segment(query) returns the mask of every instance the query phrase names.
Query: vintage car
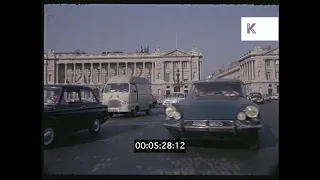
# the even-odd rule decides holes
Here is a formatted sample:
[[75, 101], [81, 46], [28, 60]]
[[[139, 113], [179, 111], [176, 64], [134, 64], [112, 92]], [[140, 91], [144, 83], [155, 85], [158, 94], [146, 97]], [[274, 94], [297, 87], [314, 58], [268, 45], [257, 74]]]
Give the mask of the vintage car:
[[279, 100], [279, 94], [275, 94], [277, 93], [271, 95], [271, 100]]
[[170, 105], [174, 103], [178, 103], [181, 100], [185, 99], [187, 96], [187, 94], [182, 92], [173, 92], [173, 93], [167, 96], [168, 97], [164, 99], [162, 103], [163, 107], [164, 105], [165, 107]]
[[84, 86], [76, 85], [44, 85], [44, 110], [43, 123], [44, 143], [44, 147], [47, 148], [51, 146], [56, 141], [57, 137], [60, 137], [65, 134], [82, 130], [87, 129], [91, 135], [96, 136], [99, 132], [102, 124], [106, 122], [108, 118], [108, 106], [100, 103], [96, 95], [92, 89], [88, 87]]
[[157, 104], [157, 100], [152, 94], [152, 108], [155, 108]]
[[193, 82], [191, 90], [187, 98], [171, 105], [167, 107], [165, 111], [166, 115], [164, 126], [169, 132], [171, 137], [175, 139], [210, 139], [238, 140], [253, 149], [259, 149], [259, 130], [263, 127], [260, 123], [260, 117], [259, 107], [245, 98], [244, 85], [243, 81], [232, 79], [208, 79]]
[[263, 95], [264, 102], [265, 101], [266, 101], [270, 102], [271, 100], [271, 98], [269, 94], [267, 94]]
[[264, 99], [261, 93], [255, 92], [249, 94], [249, 99], [252, 101], [250, 102], [257, 103], [264, 103]]

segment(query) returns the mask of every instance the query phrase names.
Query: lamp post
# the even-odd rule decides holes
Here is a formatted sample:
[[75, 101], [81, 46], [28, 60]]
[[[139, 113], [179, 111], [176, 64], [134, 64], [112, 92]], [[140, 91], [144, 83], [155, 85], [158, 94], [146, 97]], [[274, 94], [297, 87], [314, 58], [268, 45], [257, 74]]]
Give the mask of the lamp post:
[[177, 79], [178, 80], [174, 81], [174, 91], [176, 92], [180, 92], [181, 87], [185, 84], [181, 81], [180, 80], [180, 71], [181, 70], [177, 69], [177, 75], [176, 73]]

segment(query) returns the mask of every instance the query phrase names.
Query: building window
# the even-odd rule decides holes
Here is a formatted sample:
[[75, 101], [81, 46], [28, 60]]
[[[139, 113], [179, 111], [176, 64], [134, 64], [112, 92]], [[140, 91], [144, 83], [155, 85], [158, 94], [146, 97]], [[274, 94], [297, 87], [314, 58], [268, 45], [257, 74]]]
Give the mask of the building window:
[[188, 81], [188, 75], [184, 75], [183, 77], [183, 81]]
[[170, 90], [166, 90], [166, 95], [170, 95]]
[[267, 80], [271, 80], [271, 73], [269, 72], [266, 73], [266, 78]]
[[49, 82], [51, 82], [51, 74], [49, 74], [48, 79]]
[[258, 77], [260, 77], [260, 75], [261, 71], [258, 71]]
[[183, 62], [183, 67], [186, 68], [188, 67], [188, 63], [187, 62]]
[[167, 61], [165, 64], [165, 68], [169, 68], [169, 63]]
[[271, 61], [272, 60], [269, 59], [265, 60], [266, 66], [269, 67], [270, 67], [271, 63]]
[[184, 93], [188, 94], [188, 90], [184, 90]]
[[276, 78], [278, 81], [279, 77], [279, 72], [276, 72]]
[[177, 69], [178, 67], [178, 63], [176, 62], [175, 61], [173, 65], [174, 69]]
[[165, 73], [165, 76], [164, 81], [170, 81], [170, 73]]
[[193, 79], [196, 79], [196, 72], [193, 72]]
[[160, 73], [157, 73], [157, 79], [160, 79]]

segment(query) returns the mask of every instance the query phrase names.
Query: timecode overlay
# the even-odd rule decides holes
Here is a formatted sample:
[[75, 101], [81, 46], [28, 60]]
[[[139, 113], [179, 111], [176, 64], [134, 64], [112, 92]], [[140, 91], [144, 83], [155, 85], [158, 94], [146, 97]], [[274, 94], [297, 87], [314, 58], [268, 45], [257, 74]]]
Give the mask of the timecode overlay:
[[135, 140], [134, 143], [134, 152], [137, 153], [186, 153], [187, 148], [185, 140]]

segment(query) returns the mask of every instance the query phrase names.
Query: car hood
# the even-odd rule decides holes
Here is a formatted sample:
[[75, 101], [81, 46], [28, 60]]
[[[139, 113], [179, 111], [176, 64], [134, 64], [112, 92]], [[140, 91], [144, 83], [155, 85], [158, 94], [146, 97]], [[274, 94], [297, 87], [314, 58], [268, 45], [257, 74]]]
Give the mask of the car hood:
[[245, 98], [241, 97], [229, 97], [227, 98], [208, 99], [198, 100], [187, 100], [181, 101], [181, 103], [176, 104], [177, 108], [177, 110], [181, 112], [182, 114], [183, 119], [198, 120], [210, 119], [214, 119], [227, 120], [236, 119], [237, 115], [245, 106], [250, 105], [255, 105]]
[[53, 110], [56, 109], [52, 106], [44, 105], [44, 113], [49, 112], [55, 111]]
[[175, 97], [177, 98], [168, 98], [163, 101], [165, 101], [170, 100], [168, 101], [177, 100], [181, 100], [185, 98], [181, 98]]

